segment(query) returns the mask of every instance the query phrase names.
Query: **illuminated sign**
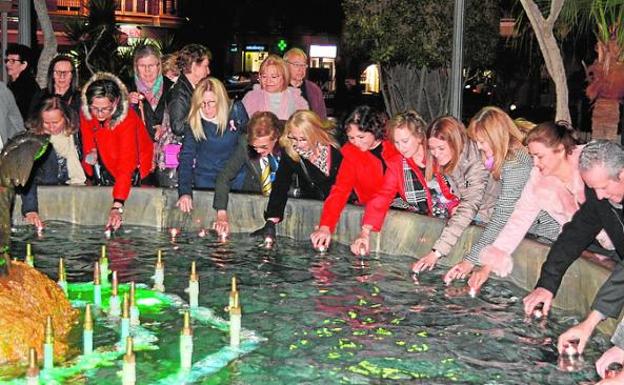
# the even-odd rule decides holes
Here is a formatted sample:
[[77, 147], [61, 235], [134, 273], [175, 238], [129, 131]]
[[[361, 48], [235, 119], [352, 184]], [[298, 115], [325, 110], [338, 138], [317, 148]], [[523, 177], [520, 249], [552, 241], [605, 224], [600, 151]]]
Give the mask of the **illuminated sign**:
[[280, 39], [278, 43], [277, 44], [278, 49], [282, 52], [286, 49], [287, 45], [286, 41], [284, 39]]
[[309, 55], [310, 57], [325, 58], [335, 58], [337, 53], [337, 46], [333, 45], [310, 45], [310, 50]]
[[246, 51], [258, 51], [258, 52], [262, 51], [266, 51], [266, 46], [264, 45], [253, 44], [251, 45], [246, 45], [245, 48]]

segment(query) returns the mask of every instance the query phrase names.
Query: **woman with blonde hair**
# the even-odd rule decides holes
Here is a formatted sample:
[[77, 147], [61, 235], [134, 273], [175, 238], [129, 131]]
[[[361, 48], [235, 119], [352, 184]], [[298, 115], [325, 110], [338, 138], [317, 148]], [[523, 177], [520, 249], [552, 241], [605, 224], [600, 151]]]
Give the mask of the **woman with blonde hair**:
[[[493, 178], [501, 183], [501, 190], [496, 201], [492, 215], [482, 234], [472, 246], [468, 255], [446, 273], [444, 280], [448, 285], [452, 280], [465, 278], [479, 262], [479, 254], [483, 248], [494, 242], [511, 215], [525, 185], [528, 181], [533, 164], [531, 158], [523, 144], [525, 135], [504, 111], [497, 107], [489, 106], [482, 109], [472, 118], [467, 131], [468, 137], [477, 143], [483, 163]], [[541, 211], [528, 232], [554, 240], [558, 232], [559, 225], [545, 212]]]
[[276, 55], [269, 55], [261, 64], [259, 73], [260, 83], [255, 85], [252, 90], [243, 97], [242, 101], [247, 111], [251, 115], [258, 111], [269, 111], [273, 113], [281, 120], [287, 120], [296, 110], [307, 110], [309, 107], [308, 103], [303, 97], [300, 90], [294, 87], [290, 86], [290, 77], [288, 66], [284, 60]]
[[457, 205], [450, 210], [451, 215], [440, 236], [429, 253], [413, 264], [412, 271], [417, 272], [433, 269], [439, 259], [449, 254], [463, 232], [470, 224], [474, 220], [485, 223], [489, 220], [500, 187], [499, 182], [494, 180], [483, 163], [477, 144], [466, 136], [464, 125], [454, 117], [444, 116], [437, 119], [429, 125], [427, 132], [429, 150], [431, 155], [431, 160], [427, 165], [427, 174], [438, 171], [446, 176], [453, 192], [459, 199]]
[[[242, 103], [237, 101], [231, 102], [223, 85], [217, 78], [207, 77], [199, 82], [192, 96], [190, 109], [181, 151], [179, 157], [179, 183], [178, 187], [179, 199], [176, 205], [184, 212], [190, 212], [192, 208], [192, 189], [214, 189], [217, 176], [235, 149], [240, 136], [244, 134], [248, 120], [248, 116]], [[241, 189], [245, 173], [242, 169], [231, 184], [234, 189]]]
[[[452, 207], [456, 205], [457, 199], [451, 192], [447, 180], [438, 172], [426, 179], [427, 148], [426, 133], [427, 124], [416, 112], [408, 110], [393, 117], [387, 124], [387, 135], [398, 151], [386, 161], [386, 169], [381, 182], [377, 182], [376, 193], [367, 201], [362, 223], [361, 235], [352, 243], [351, 249], [354, 254], [364, 254], [369, 252], [369, 235], [371, 231], [380, 231], [387, 212], [398, 193], [401, 199], [399, 207], [425, 215], [446, 217]], [[374, 175], [373, 170], [369, 170], [368, 174]], [[365, 175], [359, 178], [367, 178]]]
[[293, 175], [297, 176], [300, 183], [300, 197], [304, 198], [324, 200], [328, 195], [335, 181], [342, 159], [340, 148], [332, 133], [335, 125], [330, 121], [321, 119], [312, 111], [303, 110], [295, 112], [287, 121], [283, 132], [280, 138], [280, 145], [284, 151], [273, 183], [265, 216], [266, 224], [251, 235], [275, 238], [275, 225], [283, 219], [284, 212]]

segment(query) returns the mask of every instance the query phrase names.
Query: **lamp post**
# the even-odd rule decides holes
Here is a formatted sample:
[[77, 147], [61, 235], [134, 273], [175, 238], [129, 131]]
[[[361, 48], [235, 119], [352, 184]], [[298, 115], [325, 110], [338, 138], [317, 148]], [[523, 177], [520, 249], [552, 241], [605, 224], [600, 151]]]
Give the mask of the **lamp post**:
[[462, 75], [463, 69], [462, 61], [463, 51], [464, 12], [464, 0], [455, 0], [454, 16], [453, 40], [451, 70], [450, 89], [450, 114], [461, 121], [463, 85]]

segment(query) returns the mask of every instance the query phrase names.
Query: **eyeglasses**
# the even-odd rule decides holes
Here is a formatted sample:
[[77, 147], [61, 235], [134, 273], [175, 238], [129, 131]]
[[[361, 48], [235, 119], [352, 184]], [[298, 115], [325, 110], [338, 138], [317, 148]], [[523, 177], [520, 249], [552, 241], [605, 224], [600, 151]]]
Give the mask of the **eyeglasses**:
[[213, 107], [217, 105], [217, 101], [203, 101], [201, 104], [202, 107], [205, 108], [209, 107]]
[[70, 70], [65, 71], [59, 70], [54, 70], [53, 73], [53, 75], [58, 77], [60, 78], [64, 78], [73, 72]]
[[156, 68], [159, 67], [160, 64], [158, 63], [154, 64], [145, 64], [137, 65], [138, 68], [144, 70], [151, 70]]
[[287, 136], [288, 139], [292, 142], [303, 143], [308, 141], [307, 138], [296, 138], [291, 136]]
[[89, 106], [89, 110], [94, 114], [98, 114], [99, 115], [104, 114], [108, 114], [112, 112], [115, 108], [115, 106], [105, 107], [100, 108], [93, 106]]
[[302, 69], [308, 68], [308, 64], [304, 63], [299, 63], [288, 61], [287, 62], [287, 63], [296, 67], [297, 68], [304, 68]]
[[7, 58], [5, 60], [4, 58], [4, 63], [7, 64], [14, 64], [15, 62], [19, 62], [23, 63], [24, 61], [19, 59]]

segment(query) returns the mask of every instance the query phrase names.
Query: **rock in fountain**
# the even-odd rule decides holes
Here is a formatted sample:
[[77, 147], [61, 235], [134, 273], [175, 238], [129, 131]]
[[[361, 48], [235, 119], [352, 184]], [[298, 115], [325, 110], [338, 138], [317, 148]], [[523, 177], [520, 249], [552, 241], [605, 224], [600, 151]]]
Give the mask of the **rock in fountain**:
[[71, 328], [76, 322], [78, 315], [78, 311], [72, 308], [70, 303], [57, 283], [53, 281], [42, 273], [21, 262], [12, 262], [9, 276], [0, 276], [0, 326], [0, 365], [11, 363], [27, 363], [29, 347], [36, 347], [38, 356], [43, 357], [44, 327], [47, 315], [51, 315], [53, 321], [55, 338], [54, 349], [55, 361], [60, 362], [68, 355], [67, 337]]

